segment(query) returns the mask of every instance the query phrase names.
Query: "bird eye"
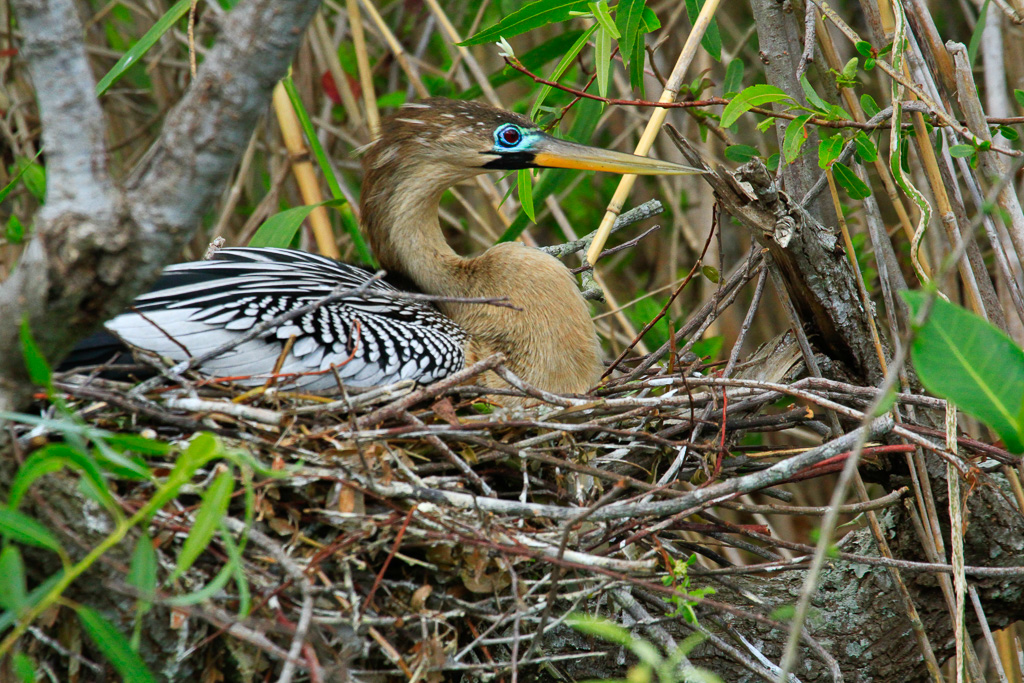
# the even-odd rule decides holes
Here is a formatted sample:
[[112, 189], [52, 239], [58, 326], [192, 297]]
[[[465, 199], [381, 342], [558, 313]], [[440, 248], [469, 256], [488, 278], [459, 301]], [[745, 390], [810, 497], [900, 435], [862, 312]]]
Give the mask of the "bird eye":
[[523, 137], [521, 130], [516, 126], [512, 124], [506, 124], [498, 129], [495, 134], [495, 139], [499, 146], [510, 148], [514, 147], [522, 141]]

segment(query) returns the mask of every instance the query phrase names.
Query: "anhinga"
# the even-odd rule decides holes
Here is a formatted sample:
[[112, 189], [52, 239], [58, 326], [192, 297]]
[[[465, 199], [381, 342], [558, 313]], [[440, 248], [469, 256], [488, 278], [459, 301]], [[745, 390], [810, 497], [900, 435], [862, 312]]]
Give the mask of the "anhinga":
[[[444, 240], [438, 217], [440, 196], [454, 184], [489, 171], [534, 168], [568, 168], [639, 174], [675, 174], [695, 172], [684, 166], [568, 142], [546, 134], [525, 117], [472, 102], [432, 99], [406, 105], [382, 125], [382, 135], [365, 150], [361, 207], [363, 227], [382, 268], [409, 281], [425, 293], [446, 297], [507, 298], [515, 309], [464, 303], [439, 303], [436, 307], [394, 296], [395, 288], [384, 282], [373, 282], [363, 294], [327, 304], [203, 364], [204, 374], [250, 378], [242, 383], [263, 383], [274, 370], [288, 339], [296, 337], [277, 372], [289, 376], [288, 386], [308, 390], [337, 389], [335, 374], [348, 386], [372, 386], [407, 379], [430, 383], [495, 352], [505, 353], [509, 369], [530, 384], [555, 393], [584, 392], [598, 381], [601, 369], [599, 345], [588, 309], [569, 270], [557, 258], [515, 242], [497, 244], [473, 259], [457, 255]], [[138, 298], [131, 309], [108, 323], [107, 328], [130, 344], [179, 361], [221, 345], [263, 321], [324, 296], [340, 285], [355, 288], [372, 277], [362, 269], [299, 251], [262, 248], [230, 248], [217, 251], [211, 260], [169, 266], [152, 291]]]

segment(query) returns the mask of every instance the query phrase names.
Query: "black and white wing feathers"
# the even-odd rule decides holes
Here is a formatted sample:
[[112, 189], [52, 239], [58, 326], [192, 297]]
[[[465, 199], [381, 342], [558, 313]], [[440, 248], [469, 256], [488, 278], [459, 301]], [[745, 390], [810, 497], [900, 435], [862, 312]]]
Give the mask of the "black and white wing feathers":
[[[361, 294], [328, 303], [202, 364], [204, 374], [235, 378], [240, 384], [263, 384], [273, 370], [288, 338], [296, 338], [280, 369], [282, 385], [320, 392], [338, 388], [332, 365], [344, 384], [363, 388], [408, 379], [431, 383], [463, 368], [465, 332], [429, 304], [394, 297], [397, 290], [386, 282], [376, 281]], [[257, 324], [322, 298], [339, 286], [356, 289], [372, 277], [367, 271], [325, 257], [294, 250], [263, 248], [230, 248], [217, 251], [213, 260], [169, 266], [152, 291], [136, 299], [131, 310], [109, 322], [106, 327], [131, 344], [178, 361], [197, 356], [240, 337]]]

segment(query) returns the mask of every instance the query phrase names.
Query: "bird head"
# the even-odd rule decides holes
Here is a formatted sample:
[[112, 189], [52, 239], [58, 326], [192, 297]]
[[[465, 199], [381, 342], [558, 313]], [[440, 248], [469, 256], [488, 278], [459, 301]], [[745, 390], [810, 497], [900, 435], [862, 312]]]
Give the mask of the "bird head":
[[370, 172], [388, 166], [401, 165], [409, 169], [422, 164], [437, 185], [454, 183], [488, 171], [536, 168], [561, 168], [647, 175], [701, 173], [695, 169], [670, 162], [584, 145], [560, 139], [546, 133], [524, 116], [473, 102], [434, 98], [405, 105], [394, 115], [383, 122], [381, 137], [369, 147], [364, 158], [364, 167]]

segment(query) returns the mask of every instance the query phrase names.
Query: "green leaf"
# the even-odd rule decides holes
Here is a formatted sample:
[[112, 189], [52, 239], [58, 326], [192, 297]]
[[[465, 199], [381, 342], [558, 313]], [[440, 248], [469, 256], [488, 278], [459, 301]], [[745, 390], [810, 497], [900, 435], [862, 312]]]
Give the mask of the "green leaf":
[[744, 163], [756, 157], [760, 156], [760, 151], [756, 148], [749, 145], [741, 144], [736, 145], [732, 145], [726, 148], [724, 154], [725, 158], [731, 161], [739, 163]]
[[783, 152], [787, 163], [792, 163], [798, 158], [801, 150], [808, 137], [805, 124], [813, 116], [809, 114], [799, 116], [792, 120], [787, 126], [784, 137]]
[[862, 94], [860, 100], [860, 102], [865, 114], [868, 118], [872, 118], [881, 111], [874, 99], [869, 94]]
[[156, 679], [146, 666], [139, 654], [132, 650], [126, 637], [96, 611], [84, 605], [77, 605], [75, 609], [83, 627], [97, 647], [118, 672], [126, 683], [156, 683]]
[[619, 34], [620, 51], [624, 60], [630, 60], [635, 59], [634, 49], [637, 42], [643, 40], [640, 27], [645, 7], [646, 0], [619, 0], [615, 10], [615, 21]]
[[661, 28], [661, 23], [656, 14], [652, 9], [645, 7], [642, 14], [642, 18], [640, 28], [641, 33], [651, 33]]
[[[579, 37], [583, 33], [582, 29], [559, 33], [540, 45], [518, 56], [520, 63], [529, 70], [535, 72], [552, 60], [561, 57]], [[488, 78], [492, 87], [496, 88], [513, 81], [527, 78], [526, 75], [506, 65]], [[478, 99], [482, 94], [482, 89], [480, 85], [475, 85], [456, 95], [457, 99]]]
[[533, 199], [533, 188], [531, 174], [529, 169], [520, 169], [517, 173], [517, 183], [519, 199], [523, 210], [529, 218], [530, 221], [536, 223]]
[[830, 137], [822, 137], [819, 144], [819, 167], [824, 169], [840, 155], [843, 145], [843, 140], [842, 136], [838, 134]]
[[19, 330], [22, 354], [32, 383], [50, 390], [52, 374], [49, 364], [41, 352], [34, 339], [29, 325], [27, 312], [23, 317]]
[[871, 195], [870, 187], [859, 178], [854, 171], [840, 162], [837, 161], [832, 164], [832, 171], [836, 181], [847, 193], [853, 200], [863, 200]]
[[1006, 139], [1010, 141], [1016, 141], [1019, 137], [1019, 133], [1015, 129], [1010, 126], [1006, 125], [1002, 125], [998, 127], [999, 133]]
[[[1024, 351], [1000, 330], [981, 318], [959, 307], [937, 298], [928, 318], [917, 331], [911, 349], [913, 363], [924, 386], [934, 394], [954, 402], [960, 410], [982, 421], [998, 434], [1012, 453], [1024, 453]], [[916, 317], [929, 296], [919, 291], [906, 291], [901, 294]]]
[[16, 157], [14, 162], [9, 171], [15, 175], [14, 179], [0, 191], [0, 201], [3, 201], [20, 180], [37, 201], [41, 203], [45, 202], [46, 188], [46, 175], [45, 168], [36, 161], [40, 156], [41, 152], [32, 159], [25, 157]]
[[290, 75], [281, 81], [302, 127], [307, 142], [326, 181], [333, 200], [324, 205], [341, 207], [340, 214], [343, 226], [354, 246], [361, 262], [370, 266], [376, 266], [376, 261], [365, 240], [338, 182], [333, 169], [321, 144], [315, 128], [291, 77]]
[[[0, 190], [0, 205], [7, 197], [31, 168], [42, 153], [41, 149], [29, 163], [22, 163], [17, 159], [15, 166], [18, 170], [14, 173], [14, 168], [10, 169], [15, 176]], [[43, 177], [45, 184], [45, 169]], [[33, 189], [29, 187], [30, 193]], [[45, 199], [45, 190], [43, 197]], [[27, 181], [26, 186], [28, 187]]]
[[800, 84], [807, 100], [811, 106], [819, 110], [823, 113], [828, 114], [832, 111], [832, 105], [821, 98], [810, 84], [805, 75], [800, 75]]
[[96, 87], [96, 96], [101, 96], [115, 83], [122, 77], [127, 70], [137, 62], [153, 47], [163, 34], [187, 13], [190, 7], [190, 0], [179, 0], [141, 37], [137, 43], [122, 56], [114, 66], [100, 81]]
[[[702, 45], [709, 54], [717, 61], [721, 61], [721, 39], [716, 20], [712, 18], [701, 41]], [[692, 25], [696, 20], [700, 12], [704, 5], [705, 0], [686, 0], [686, 8], [688, 17]]]
[[22, 498], [34, 481], [43, 476], [63, 469], [68, 462], [61, 451], [71, 449], [64, 444], [48, 444], [28, 457], [19, 468], [11, 485], [8, 497], [8, 507], [13, 510], [17, 508]]
[[869, 163], [873, 162], [877, 159], [878, 153], [876, 146], [869, 136], [863, 131], [859, 131], [854, 138], [856, 149], [856, 153], [862, 163]]
[[[595, 24], [585, 31], [565, 54], [562, 58], [559, 63], [546, 80], [557, 82], [564, 74], [567, 69], [572, 65], [579, 53], [586, 44], [592, 34], [597, 31], [599, 25]], [[529, 118], [534, 119], [540, 111], [544, 101], [553, 88], [545, 84], [541, 89], [533, 106]]]
[[645, 99], [645, 90], [644, 73], [646, 62], [646, 43], [643, 37], [643, 34], [639, 34], [633, 46], [633, 53], [628, 64], [628, 69], [630, 80], [630, 86], [636, 92], [639, 99]]
[[5, 238], [8, 243], [13, 244], [19, 244], [24, 241], [25, 231], [25, 226], [15, 214], [10, 214], [5, 231]]
[[972, 156], [975, 153], [976, 149], [973, 145], [965, 144], [958, 144], [950, 147], [949, 152], [951, 156], [956, 157], [964, 158]]
[[339, 203], [334, 199], [316, 204], [298, 206], [275, 214], [263, 222], [251, 239], [248, 246], [253, 247], [264, 247], [287, 248], [291, 246], [296, 234], [304, 221], [315, 208], [330, 204], [335, 205]]
[[14, 510], [0, 508], [0, 534], [7, 539], [64, 554], [59, 541], [49, 529], [33, 518]]
[[1024, 107], [1024, 90], [1018, 89], [1014, 89], [1014, 97], [1019, 106]]
[[971, 36], [968, 47], [968, 55], [969, 63], [972, 67], [975, 65], [978, 51], [983, 35], [987, 19], [987, 15], [990, 0], [984, 0], [980, 9], [974, 30]]
[[765, 84], [757, 84], [749, 87], [740, 92], [723, 110], [721, 118], [721, 126], [726, 129], [733, 125], [741, 115], [754, 107], [782, 100], [791, 99], [784, 91], [777, 87]]
[[855, 80], [859, 59], [856, 57], [851, 57], [845, 65], [841, 73], [842, 78], [848, 81]]
[[157, 583], [157, 569], [158, 565], [157, 556], [150, 538], [144, 534], [138, 539], [132, 555], [126, 583], [136, 588], [139, 592], [140, 599], [146, 602], [153, 602], [155, 599]]
[[221, 569], [214, 578], [209, 581], [204, 587], [193, 592], [168, 598], [162, 600], [161, 604], [170, 607], [184, 607], [204, 602], [214, 597], [223, 589], [235, 574], [234, 560], [229, 560]]
[[732, 96], [741, 90], [745, 66], [743, 59], [737, 58], [729, 62], [723, 84], [723, 96], [727, 98]]
[[610, 79], [612, 64], [611, 51], [612, 37], [602, 24], [598, 29], [595, 39], [595, 65], [597, 73], [597, 82], [599, 94], [603, 97], [607, 97]]
[[598, 637], [610, 643], [622, 646], [626, 646], [634, 639], [629, 630], [607, 619], [577, 613], [570, 616], [567, 622], [570, 626], [583, 633]]
[[34, 661], [27, 655], [21, 652], [16, 652], [12, 658], [13, 668], [16, 676], [24, 683], [33, 683], [37, 680], [44, 680], [38, 675]]
[[137, 434], [125, 433], [113, 433], [105, 438], [106, 442], [113, 446], [132, 451], [144, 455], [156, 456], [165, 455], [171, 451], [171, 445], [165, 442], [145, 437]]
[[569, 19], [572, 12], [586, 11], [587, 7], [587, 0], [538, 0], [525, 5], [520, 9], [504, 17], [495, 24], [482, 30], [458, 45], [467, 46], [496, 41], [500, 38], [509, 38], [540, 27]]
[[855, 43], [855, 48], [860, 55], [864, 57], [868, 57], [872, 56], [872, 48], [871, 44], [862, 40], [860, 40]]
[[612, 17], [606, 1], [604, 0], [599, 0], [596, 2], [589, 2], [588, 7], [596, 20], [601, 26], [613, 39], [618, 40], [621, 36], [618, 28]]
[[16, 546], [8, 545], [0, 553], [0, 607], [7, 611], [18, 612], [28, 604], [28, 595], [24, 564], [20, 550]]
[[202, 497], [202, 503], [180, 553], [175, 571], [171, 578], [173, 580], [180, 576], [192, 566], [209, 544], [227, 510], [234, 487], [234, 476], [229, 468], [218, 475]]

